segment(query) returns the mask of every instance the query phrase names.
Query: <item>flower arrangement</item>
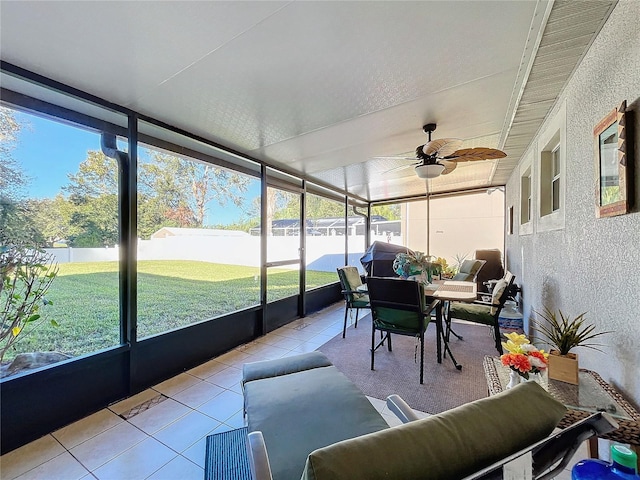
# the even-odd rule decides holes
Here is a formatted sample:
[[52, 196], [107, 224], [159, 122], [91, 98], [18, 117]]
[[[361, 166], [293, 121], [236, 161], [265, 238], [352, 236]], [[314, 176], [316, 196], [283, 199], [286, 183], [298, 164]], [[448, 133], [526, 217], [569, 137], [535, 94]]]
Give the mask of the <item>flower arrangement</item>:
[[503, 365], [507, 366], [524, 378], [529, 380], [529, 373], [535, 374], [540, 373], [546, 369], [548, 365], [548, 354], [532, 345], [529, 340], [525, 335], [514, 332], [508, 334], [504, 334], [507, 338], [507, 342], [502, 342], [502, 347], [509, 352], [504, 354], [500, 357]]
[[406, 253], [402, 252], [397, 254], [394, 260], [393, 265], [394, 272], [400, 276], [407, 278], [410, 276], [419, 275], [426, 273], [430, 280], [431, 274], [437, 267], [433, 268], [432, 256], [431, 256], [419, 251], [413, 252], [409, 251]]

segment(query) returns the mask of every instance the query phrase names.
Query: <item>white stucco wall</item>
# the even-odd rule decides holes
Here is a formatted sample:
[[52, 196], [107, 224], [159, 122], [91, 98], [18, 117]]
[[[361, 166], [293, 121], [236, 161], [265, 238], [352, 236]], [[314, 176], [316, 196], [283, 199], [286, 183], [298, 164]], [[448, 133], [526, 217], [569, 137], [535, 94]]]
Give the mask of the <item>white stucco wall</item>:
[[[572, 77], [552, 113], [540, 130], [542, 134], [561, 108], [566, 108], [566, 179], [567, 183], [564, 228], [544, 232], [534, 214], [532, 233], [524, 234], [518, 226], [520, 215], [520, 169], [516, 168], [507, 186], [507, 208], [514, 206], [515, 233], [507, 236], [506, 244], [509, 268], [517, 277], [516, 282], [522, 285], [525, 318], [529, 318], [533, 310], [546, 306], [574, 316], [583, 312], [601, 330], [614, 330], [612, 334], [602, 337], [603, 352], [577, 348], [581, 367], [594, 370], [628, 396], [636, 406], [640, 405], [640, 230], [639, 196], [640, 146], [640, 3], [636, 0], [621, 0]], [[595, 214], [595, 174], [593, 146], [593, 129], [600, 119], [626, 99], [633, 113], [635, 132], [635, 163], [636, 202], [631, 214], [598, 219]], [[533, 153], [535, 164], [539, 134], [523, 158]]]

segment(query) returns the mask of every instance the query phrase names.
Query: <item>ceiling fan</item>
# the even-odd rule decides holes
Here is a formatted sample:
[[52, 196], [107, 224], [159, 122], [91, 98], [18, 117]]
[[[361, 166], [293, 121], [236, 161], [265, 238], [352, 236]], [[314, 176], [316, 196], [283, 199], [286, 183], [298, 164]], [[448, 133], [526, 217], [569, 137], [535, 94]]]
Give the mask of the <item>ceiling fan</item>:
[[390, 170], [391, 171], [414, 167], [417, 176], [424, 179], [429, 179], [448, 174], [455, 170], [458, 162], [477, 161], [481, 160], [496, 159], [507, 157], [503, 151], [491, 148], [481, 147], [461, 149], [463, 143], [462, 140], [454, 138], [447, 138], [431, 140], [431, 135], [437, 126], [434, 122], [423, 126], [423, 131], [428, 134], [428, 142], [417, 147], [415, 157], [404, 157], [411, 160], [418, 160], [418, 162], [410, 165], [406, 165]]

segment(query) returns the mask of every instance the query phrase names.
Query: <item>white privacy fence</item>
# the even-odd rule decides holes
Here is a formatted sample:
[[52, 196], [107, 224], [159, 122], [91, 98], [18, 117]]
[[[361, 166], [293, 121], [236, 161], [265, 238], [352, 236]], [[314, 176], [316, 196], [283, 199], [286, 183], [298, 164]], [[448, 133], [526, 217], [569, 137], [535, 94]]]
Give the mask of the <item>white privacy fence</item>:
[[[138, 241], [138, 260], [189, 260], [232, 265], [239, 265], [260, 268], [260, 236], [227, 236], [177, 235]], [[445, 257], [451, 264], [455, 255], [461, 253], [471, 258], [477, 248], [502, 248], [498, 242], [491, 238], [484, 238], [484, 230], [491, 232], [496, 229], [474, 229], [473, 235], [469, 234], [469, 221], [466, 231], [464, 225], [447, 228], [447, 235], [440, 235], [440, 231], [436, 230], [431, 242], [431, 251], [434, 255]], [[345, 236], [308, 236], [306, 242], [307, 270], [334, 272], [336, 268], [344, 265]], [[46, 250], [54, 255], [59, 263], [117, 261], [119, 257], [119, 248], [55, 248]], [[273, 236], [268, 238], [267, 262], [295, 259], [298, 255], [299, 237], [291, 236]], [[349, 235], [348, 240], [350, 251], [347, 264], [358, 267], [362, 270], [359, 259], [364, 253], [364, 235]], [[389, 242], [399, 245], [403, 244], [402, 236], [371, 235], [371, 241]], [[282, 268], [299, 268], [294, 264]]]
[[[138, 241], [138, 260], [189, 260], [223, 264], [240, 265], [260, 268], [260, 236], [217, 236], [213, 237], [193, 236], [171, 236], [169, 237]], [[344, 265], [345, 240], [343, 236], [309, 236], [306, 241], [306, 250], [307, 268], [311, 270], [334, 272], [337, 267]], [[119, 247], [111, 248], [50, 248], [44, 250], [54, 255], [58, 263], [119, 261]], [[272, 262], [294, 258], [298, 255], [299, 237], [268, 237], [268, 248], [267, 261]], [[359, 259], [364, 253], [364, 236], [349, 236], [350, 245], [362, 245], [358, 252], [350, 252], [348, 264], [359, 265]], [[288, 265], [282, 268], [297, 268], [297, 265]]]

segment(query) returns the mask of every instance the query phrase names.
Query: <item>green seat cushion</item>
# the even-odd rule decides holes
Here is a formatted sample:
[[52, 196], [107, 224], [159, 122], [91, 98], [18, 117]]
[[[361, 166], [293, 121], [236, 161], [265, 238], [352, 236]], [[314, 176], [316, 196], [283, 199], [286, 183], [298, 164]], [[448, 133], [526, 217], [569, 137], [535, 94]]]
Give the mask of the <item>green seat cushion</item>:
[[441, 480], [460, 479], [492, 464], [546, 437], [551, 433], [565, 413], [565, 407], [549, 395], [541, 386], [534, 382], [526, 382], [500, 394], [461, 406], [434, 416], [328, 446], [314, 451], [307, 460], [302, 480], [335, 480], [420, 479]]
[[365, 294], [353, 294], [353, 299], [351, 303], [352, 307], [357, 308], [368, 308], [370, 300], [369, 301], [369, 296]]
[[[384, 307], [376, 307], [374, 316], [376, 327], [381, 328], [389, 328], [393, 329], [419, 332], [419, 325], [424, 315], [414, 312], [388, 308]], [[429, 322], [429, 317], [426, 317], [424, 324], [425, 329]]]
[[452, 301], [450, 308], [450, 317], [487, 325], [494, 325], [496, 320], [491, 313], [491, 308], [483, 305], [462, 303], [458, 302], [454, 303]]
[[252, 381], [245, 384], [244, 391], [249, 431], [262, 431], [274, 480], [299, 480], [307, 457], [312, 451], [343, 440], [388, 428], [388, 424], [359, 389], [333, 366], [311, 369], [286, 375]]
[[254, 380], [279, 376], [311, 369], [321, 367], [331, 366], [332, 364], [328, 358], [321, 352], [316, 351], [272, 360], [247, 363], [243, 365], [243, 385], [247, 382]]

